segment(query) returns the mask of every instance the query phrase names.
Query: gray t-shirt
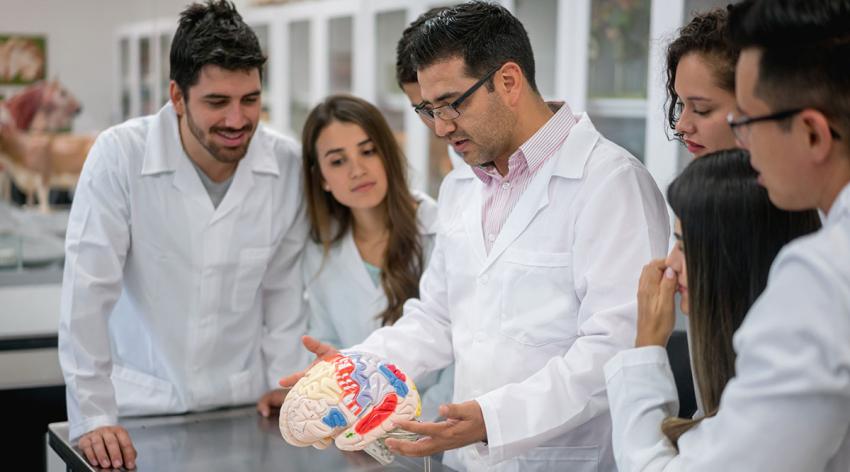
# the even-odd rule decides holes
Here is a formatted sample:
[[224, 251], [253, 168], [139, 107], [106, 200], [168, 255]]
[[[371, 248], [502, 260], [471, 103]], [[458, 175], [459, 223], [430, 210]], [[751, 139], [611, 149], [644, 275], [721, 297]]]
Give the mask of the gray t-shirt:
[[226, 194], [232, 182], [235, 173], [223, 182], [216, 182], [209, 178], [205, 173], [195, 162], [190, 159], [203, 184], [211, 199], [214, 208], [217, 208]]

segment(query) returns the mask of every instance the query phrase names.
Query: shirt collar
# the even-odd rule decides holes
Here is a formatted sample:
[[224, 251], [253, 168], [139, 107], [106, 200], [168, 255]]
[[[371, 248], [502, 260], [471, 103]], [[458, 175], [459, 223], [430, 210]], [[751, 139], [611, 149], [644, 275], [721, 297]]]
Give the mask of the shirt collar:
[[[508, 162], [509, 174], [522, 160], [526, 164], [529, 172], [535, 173], [543, 164], [563, 143], [572, 128], [576, 124], [577, 120], [569, 106], [565, 102], [546, 103], [555, 112], [553, 116], [510, 156]], [[486, 184], [494, 178], [502, 178], [494, 167], [487, 167], [473, 166], [472, 169], [476, 176]]]

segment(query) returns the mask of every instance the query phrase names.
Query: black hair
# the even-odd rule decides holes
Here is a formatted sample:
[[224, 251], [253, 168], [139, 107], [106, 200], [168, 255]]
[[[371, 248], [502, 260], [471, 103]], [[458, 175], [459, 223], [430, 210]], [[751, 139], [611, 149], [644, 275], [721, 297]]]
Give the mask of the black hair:
[[[668, 187], [667, 199], [681, 223], [682, 249], [685, 255], [689, 301], [689, 314], [694, 373], [707, 418], [716, 413], [724, 387], [735, 374], [735, 352], [732, 345], [733, 336], [750, 308], [766, 287], [771, 265], [782, 247], [796, 238], [816, 231], [821, 227], [819, 215], [815, 210], [787, 211], [777, 208], [770, 200], [766, 189], [757, 182], [757, 173], [750, 164], [749, 153], [739, 148], [712, 153], [692, 161]], [[669, 418], [661, 428], [673, 443], [699, 420]]]
[[776, 110], [803, 108], [814, 108], [831, 120], [841, 136], [850, 137], [850, 48], [850, 0], [809, 1], [791, 0], [747, 0], [734, 6], [730, 14], [729, 27], [732, 40], [741, 48], [757, 48], [761, 50], [758, 78], [755, 94]]
[[401, 37], [397, 44], [396, 51], [396, 79], [399, 86], [401, 87], [405, 84], [418, 82], [416, 68], [413, 63], [410, 51], [410, 42], [416, 31], [420, 27], [429, 19], [448, 7], [435, 7], [427, 11], [414, 20], [403, 32]]
[[698, 53], [707, 61], [714, 74], [715, 83], [722, 89], [727, 91], [734, 95], [735, 91], [735, 67], [741, 49], [731, 42], [727, 27], [728, 13], [726, 8], [718, 8], [702, 13], [696, 14], [692, 20], [678, 31], [678, 36], [667, 46], [666, 61], [667, 116], [670, 129], [675, 129], [679, 116], [679, 107], [680, 99], [675, 89], [675, 83], [677, 68], [681, 59], [686, 55], [692, 53]]
[[257, 68], [262, 78], [262, 68], [266, 60], [257, 37], [251, 28], [245, 23], [233, 4], [226, 0], [209, 0], [204, 3], [192, 3], [180, 15], [179, 25], [173, 39], [170, 52], [170, 78], [176, 82], [184, 96], [188, 97], [189, 88], [197, 83], [200, 71], [205, 65], [214, 65], [229, 70], [249, 70]]
[[[527, 32], [521, 22], [506, 9], [500, 5], [479, 1], [472, 1], [441, 10], [425, 22], [411, 34], [410, 41], [411, 60], [418, 70], [443, 60], [458, 57], [464, 60], [467, 75], [478, 79], [497, 67], [509, 61], [515, 62], [521, 69], [532, 90], [539, 94], [535, 80], [535, 66], [533, 52]], [[492, 91], [492, 78], [486, 86]]]

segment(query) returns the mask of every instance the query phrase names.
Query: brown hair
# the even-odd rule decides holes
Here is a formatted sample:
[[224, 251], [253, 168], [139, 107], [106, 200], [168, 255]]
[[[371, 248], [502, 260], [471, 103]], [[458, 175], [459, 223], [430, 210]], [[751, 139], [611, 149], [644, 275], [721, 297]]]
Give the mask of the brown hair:
[[722, 89], [734, 94], [735, 90], [735, 68], [740, 51], [739, 47], [732, 43], [727, 27], [729, 14], [727, 8], [718, 8], [702, 13], [696, 14], [690, 22], [679, 30], [678, 35], [668, 46], [666, 56], [666, 66], [667, 112], [668, 124], [671, 130], [675, 129], [679, 116], [679, 104], [680, 100], [674, 88], [678, 64], [683, 57], [691, 53], [698, 53], [705, 59], [713, 70], [716, 84]]
[[302, 134], [304, 181], [311, 240], [322, 245], [326, 257], [331, 245], [340, 241], [352, 227], [352, 214], [350, 208], [340, 203], [328, 192], [323, 189], [323, 180], [318, 162], [316, 142], [321, 131], [334, 121], [354, 124], [360, 127], [373, 142], [382, 161], [388, 180], [387, 194], [384, 201], [385, 219], [388, 225], [389, 236], [381, 273], [381, 285], [388, 301], [386, 309], [377, 316], [384, 326], [392, 324], [401, 317], [404, 302], [410, 298], [418, 297], [419, 280], [423, 269], [423, 253], [416, 215], [417, 204], [409, 189], [406, 176], [407, 166], [406, 159], [388, 124], [379, 110], [367, 101], [348, 95], [331, 95], [314, 108], [306, 119]]
[[[667, 192], [668, 202], [681, 223], [683, 248], [688, 279], [691, 343], [695, 378], [706, 417], [715, 416], [726, 384], [735, 374], [735, 353], [732, 340], [750, 308], [766, 287], [771, 265], [781, 248], [796, 238], [817, 231], [821, 225], [816, 210], [787, 211], [777, 208], [768, 198], [767, 190], [757, 183], [757, 172], [751, 167], [747, 150], [733, 149], [716, 152], [692, 161], [670, 185]], [[667, 418], [662, 424], [662, 431], [676, 447], [679, 437], [703, 419]]]

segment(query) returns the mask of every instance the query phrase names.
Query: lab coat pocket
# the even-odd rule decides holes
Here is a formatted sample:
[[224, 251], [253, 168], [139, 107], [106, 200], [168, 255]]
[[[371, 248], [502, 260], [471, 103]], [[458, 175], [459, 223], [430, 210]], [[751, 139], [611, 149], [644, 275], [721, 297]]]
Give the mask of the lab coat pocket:
[[177, 404], [173, 385], [169, 382], [139, 371], [115, 364], [112, 371], [111, 378], [115, 391], [115, 396], [119, 411], [119, 415], [148, 415], [175, 412]]
[[268, 266], [271, 252], [271, 248], [250, 248], [241, 250], [233, 287], [232, 306], [234, 311], [239, 312], [243, 312], [251, 308], [257, 296], [262, 279]]
[[583, 447], [537, 447], [520, 457], [516, 459], [517, 470], [523, 472], [552, 471], [589, 472], [598, 472], [598, 446], [585, 446]]
[[504, 336], [524, 345], [537, 347], [555, 343], [567, 344], [576, 337], [576, 307], [570, 263], [571, 253], [538, 252], [511, 248], [503, 253], [500, 270], [503, 271], [503, 283], [501, 293], [500, 333]]

